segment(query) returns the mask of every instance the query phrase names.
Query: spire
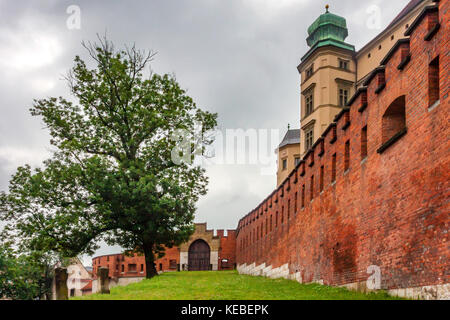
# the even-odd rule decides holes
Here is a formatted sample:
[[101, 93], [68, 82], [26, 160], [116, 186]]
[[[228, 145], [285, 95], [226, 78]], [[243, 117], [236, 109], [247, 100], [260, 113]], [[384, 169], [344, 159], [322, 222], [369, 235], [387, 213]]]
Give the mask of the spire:
[[326, 11], [326, 13], [329, 13], [329, 7], [328, 3], [325, 7]]

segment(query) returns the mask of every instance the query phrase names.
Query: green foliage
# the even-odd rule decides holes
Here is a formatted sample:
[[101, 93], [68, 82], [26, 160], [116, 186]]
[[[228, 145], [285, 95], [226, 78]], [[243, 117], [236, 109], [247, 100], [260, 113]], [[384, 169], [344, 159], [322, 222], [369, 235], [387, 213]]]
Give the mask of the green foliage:
[[283, 279], [271, 279], [263, 277], [256, 277], [245, 275], [239, 275], [236, 271], [198, 272], [188, 272], [165, 273], [156, 279], [146, 280], [126, 286], [112, 288], [110, 295], [95, 294], [78, 298], [85, 300], [131, 300], [375, 300], [398, 299], [388, 295], [384, 292], [365, 294], [348, 290], [344, 288], [325, 286], [318, 284], [301, 284], [295, 281]]
[[[51, 159], [45, 160], [43, 168], [33, 169], [27, 165], [18, 168], [10, 183], [9, 192], [0, 194], [0, 218], [9, 222], [3, 232], [3, 239], [9, 241], [15, 239], [15, 245], [25, 250], [54, 251], [71, 258], [81, 253], [93, 253], [101, 239], [126, 249], [145, 253], [148, 276], [157, 273], [152, 266], [156, 255], [164, 255], [164, 247], [171, 247], [187, 240], [193, 231], [193, 220], [198, 198], [206, 193], [207, 178], [203, 169], [186, 162], [175, 164], [171, 159], [171, 153], [178, 143], [172, 136], [179, 130], [194, 132], [195, 123], [201, 123], [203, 134], [216, 126], [216, 115], [201, 110], [179, 85], [173, 76], [150, 73], [148, 77], [143, 76], [154, 54], [134, 49], [115, 50], [109, 41], [100, 39], [100, 44], [83, 44], [96, 66], [93, 70], [78, 56], [67, 78], [71, 92], [77, 103], [61, 97], [36, 100], [30, 111], [32, 115], [41, 117], [51, 136], [51, 143], [56, 149]], [[200, 143], [207, 144], [213, 142], [202, 138]], [[196, 147], [192, 143], [191, 148], [194, 152]]]
[[37, 253], [26, 255], [15, 256], [11, 249], [4, 247], [0, 249], [0, 298], [5, 298], [17, 300], [33, 300], [45, 298], [50, 300], [51, 290], [51, 286], [53, 275], [53, 267], [54, 259], [47, 254]]

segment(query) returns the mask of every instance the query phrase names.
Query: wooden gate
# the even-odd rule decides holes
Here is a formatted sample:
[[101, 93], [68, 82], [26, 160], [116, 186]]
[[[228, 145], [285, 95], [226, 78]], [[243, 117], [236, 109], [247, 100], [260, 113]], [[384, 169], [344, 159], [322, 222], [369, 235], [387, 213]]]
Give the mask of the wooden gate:
[[208, 244], [203, 240], [199, 240], [201, 239], [195, 241], [190, 245], [188, 255], [188, 271], [204, 271], [210, 269], [210, 248]]

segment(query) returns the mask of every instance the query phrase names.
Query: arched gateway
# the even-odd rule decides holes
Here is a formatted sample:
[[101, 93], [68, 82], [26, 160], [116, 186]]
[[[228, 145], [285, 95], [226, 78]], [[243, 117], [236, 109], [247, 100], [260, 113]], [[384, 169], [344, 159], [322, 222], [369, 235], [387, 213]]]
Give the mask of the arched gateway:
[[198, 239], [191, 244], [189, 248], [188, 255], [188, 267], [189, 271], [199, 271], [210, 270], [210, 246], [204, 240]]

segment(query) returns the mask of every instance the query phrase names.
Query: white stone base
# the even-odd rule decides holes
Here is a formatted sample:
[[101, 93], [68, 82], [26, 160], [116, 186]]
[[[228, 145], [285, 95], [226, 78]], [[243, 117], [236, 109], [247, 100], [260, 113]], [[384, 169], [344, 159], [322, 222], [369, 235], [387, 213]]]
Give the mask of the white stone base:
[[[450, 300], [450, 283], [445, 284], [426, 286], [411, 288], [395, 289], [387, 290], [389, 295], [407, 298], [427, 300]], [[300, 272], [292, 274], [289, 273], [289, 265], [285, 264], [277, 268], [272, 268], [272, 266], [268, 266], [264, 263], [259, 265], [253, 263], [249, 265], [243, 264], [237, 266], [237, 270], [239, 274], [243, 274], [255, 276], [263, 276], [275, 279], [276, 278], [283, 278], [293, 280], [303, 284], [303, 280]], [[360, 282], [356, 283], [350, 283], [341, 286], [351, 290], [369, 293], [371, 290], [367, 289], [366, 282]], [[320, 279], [313, 282], [318, 283], [323, 285], [323, 280]]]

